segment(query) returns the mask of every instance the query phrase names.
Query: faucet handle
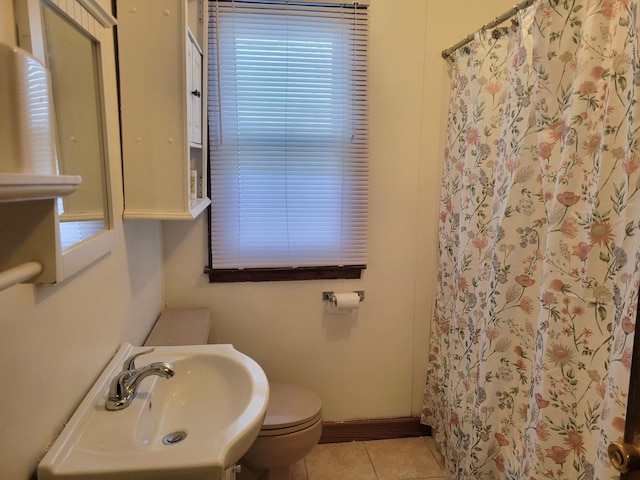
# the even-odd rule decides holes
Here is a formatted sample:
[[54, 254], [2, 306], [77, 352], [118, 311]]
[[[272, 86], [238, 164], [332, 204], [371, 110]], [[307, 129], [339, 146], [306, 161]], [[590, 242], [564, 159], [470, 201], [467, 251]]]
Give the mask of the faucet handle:
[[123, 371], [130, 371], [135, 370], [135, 359], [140, 356], [146, 354], [153, 352], [155, 350], [154, 348], [150, 348], [150, 349], [140, 352], [137, 353], [133, 355], [126, 359], [123, 365]]

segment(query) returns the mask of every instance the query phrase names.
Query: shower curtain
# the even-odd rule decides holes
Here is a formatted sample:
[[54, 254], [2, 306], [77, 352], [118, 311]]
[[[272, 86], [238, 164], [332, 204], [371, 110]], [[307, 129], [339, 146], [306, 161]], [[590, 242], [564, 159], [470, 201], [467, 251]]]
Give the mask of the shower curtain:
[[637, 0], [539, 0], [516, 17], [510, 25], [477, 34], [474, 41], [453, 55], [451, 96], [439, 222], [439, 259], [438, 284], [422, 420], [431, 427], [446, 459], [446, 473], [450, 479], [553, 479], [582, 480], [618, 478], [605, 453], [609, 442], [622, 440], [639, 288], [640, 242], [640, 124], [638, 104], [639, 80]]

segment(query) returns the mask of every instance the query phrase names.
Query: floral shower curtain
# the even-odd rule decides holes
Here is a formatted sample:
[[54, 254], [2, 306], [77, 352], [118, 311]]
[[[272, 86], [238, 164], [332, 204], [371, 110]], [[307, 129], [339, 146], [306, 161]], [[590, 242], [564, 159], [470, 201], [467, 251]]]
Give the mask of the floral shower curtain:
[[477, 34], [474, 42], [454, 54], [447, 145], [440, 213], [438, 286], [422, 422], [430, 424], [447, 460], [446, 471], [450, 479], [617, 479], [605, 453], [609, 442], [622, 440], [639, 288], [640, 240], [640, 118], [637, 104], [640, 80], [637, 9], [639, 0], [540, 0], [519, 15], [511, 26]]

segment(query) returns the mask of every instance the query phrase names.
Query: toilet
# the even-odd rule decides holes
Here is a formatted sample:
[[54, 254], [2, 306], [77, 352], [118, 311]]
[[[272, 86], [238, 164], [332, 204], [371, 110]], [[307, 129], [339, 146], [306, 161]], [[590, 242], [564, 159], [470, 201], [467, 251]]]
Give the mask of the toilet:
[[241, 460], [242, 465], [258, 475], [258, 480], [291, 480], [290, 466], [305, 457], [319, 441], [322, 429], [321, 401], [315, 393], [305, 388], [293, 385], [280, 383], [270, 383], [270, 389], [268, 405], [264, 421], [257, 438]]
[[[291, 384], [270, 382], [269, 398], [264, 421], [257, 438], [239, 462], [257, 480], [291, 480], [290, 466], [305, 457], [319, 441], [322, 429], [321, 399], [311, 390]], [[208, 343], [211, 321], [211, 312], [206, 308], [168, 308], [162, 313], [145, 342], [145, 346], [178, 345], [192, 345]]]

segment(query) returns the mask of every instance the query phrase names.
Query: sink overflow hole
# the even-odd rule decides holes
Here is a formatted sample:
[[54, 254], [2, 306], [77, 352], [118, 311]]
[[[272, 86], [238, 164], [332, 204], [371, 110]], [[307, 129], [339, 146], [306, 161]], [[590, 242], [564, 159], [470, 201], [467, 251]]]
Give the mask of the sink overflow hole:
[[163, 444], [167, 445], [171, 445], [176, 444], [180, 442], [186, 438], [187, 434], [187, 433], [183, 431], [179, 431], [177, 432], [173, 432], [167, 435], [163, 438]]

